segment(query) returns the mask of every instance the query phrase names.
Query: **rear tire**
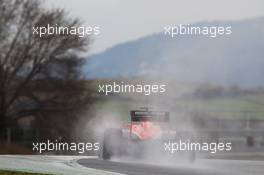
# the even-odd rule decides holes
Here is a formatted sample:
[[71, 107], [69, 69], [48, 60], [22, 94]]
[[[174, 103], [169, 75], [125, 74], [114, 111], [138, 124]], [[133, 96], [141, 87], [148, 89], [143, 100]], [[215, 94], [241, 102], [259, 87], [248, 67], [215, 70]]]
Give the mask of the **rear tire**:
[[102, 159], [107, 160], [111, 159], [114, 155], [115, 156], [119, 155], [120, 145], [122, 135], [122, 131], [118, 129], [116, 129], [110, 128], [112, 129], [107, 129], [104, 133], [103, 142], [103, 146], [101, 155]]

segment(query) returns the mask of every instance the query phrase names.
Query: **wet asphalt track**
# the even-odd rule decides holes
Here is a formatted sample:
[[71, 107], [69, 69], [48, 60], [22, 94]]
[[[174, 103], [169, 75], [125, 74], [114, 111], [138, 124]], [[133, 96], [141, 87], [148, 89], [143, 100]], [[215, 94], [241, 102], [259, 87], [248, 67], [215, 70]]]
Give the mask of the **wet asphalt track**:
[[193, 164], [183, 165], [164, 166], [158, 165], [141, 163], [133, 162], [109, 161], [102, 160], [94, 158], [92, 159], [81, 159], [76, 162], [86, 167], [97, 169], [124, 174], [131, 175], [264, 175], [264, 161], [253, 161], [231, 160], [201, 160]]

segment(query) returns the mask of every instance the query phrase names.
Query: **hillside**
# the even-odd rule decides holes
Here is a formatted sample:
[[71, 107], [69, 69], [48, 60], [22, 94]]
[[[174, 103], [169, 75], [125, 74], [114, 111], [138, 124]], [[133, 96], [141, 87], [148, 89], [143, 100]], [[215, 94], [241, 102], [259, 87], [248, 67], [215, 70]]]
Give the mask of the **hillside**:
[[183, 36], [176, 38], [165, 37], [163, 33], [154, 34], [137, 40], [124, 43], [115, 46], [102, 53], [88, 57], [84, 70], [88, 78], [112, 78], [140, 76], [155, 80], [174, 80], [188, 82], [209, 82], [228, 85], [238, 85], [244, 87], [255, 87], [264, 85], [264, 61], [263, 57], [264, 53], [264, 17], [260, 18], [239, 21], [226, 21], [202, 22], [194, 25], [200, 26], [204, 25], [211, 26], [223, 25], [222, 26], [232, 25], [232, 35], [213, 38], [201, 36]]

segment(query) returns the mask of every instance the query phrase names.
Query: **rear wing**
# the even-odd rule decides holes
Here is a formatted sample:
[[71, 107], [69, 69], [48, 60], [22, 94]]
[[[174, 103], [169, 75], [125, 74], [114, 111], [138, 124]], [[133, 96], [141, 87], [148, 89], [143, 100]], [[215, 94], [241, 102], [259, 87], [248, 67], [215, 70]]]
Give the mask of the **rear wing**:
[[130, 111], [131, 117], [131, 121], [146, 121], [163, 122], [169, 122], [169, 112], [165, 111], [148, 111], [139, 110], [135, 111]]

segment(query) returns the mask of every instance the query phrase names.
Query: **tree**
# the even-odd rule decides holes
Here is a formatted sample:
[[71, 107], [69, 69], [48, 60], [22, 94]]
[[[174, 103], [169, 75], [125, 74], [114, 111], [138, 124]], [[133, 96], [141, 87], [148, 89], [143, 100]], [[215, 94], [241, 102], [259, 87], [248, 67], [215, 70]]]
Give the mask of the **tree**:
[[32, 27], [46, 27], [49, 25], [54, 25], [72, 27], [77, 27], [81, 25], [80, 20], [69, 18], [65, 11], [60, 9], [45, 9], [41, 1], [29, 0], [0, 0], [0, 97], [0, 140], [5, 138], [6, 130], [10, 122], [17, 118], [31, 115], [35, 117], [38, 126], [43, 128], [48, 127], [40, 123], [45, 120], [44, 124], [53, 123], [53, 126], [63, 121], [71, 123], [73, 116], [68, 116], [71, 114], [76, 114], [82, 110], [90, 101], [90, 95], [85, 82], [81, 78], [80, 68], [84, 60], [79, 55], [80, 52], [85, 51], [90, 40], [86, 37], [79, 37], [78, 35], [62, 34], [44, 35], [41, 37], [33, 34]]

